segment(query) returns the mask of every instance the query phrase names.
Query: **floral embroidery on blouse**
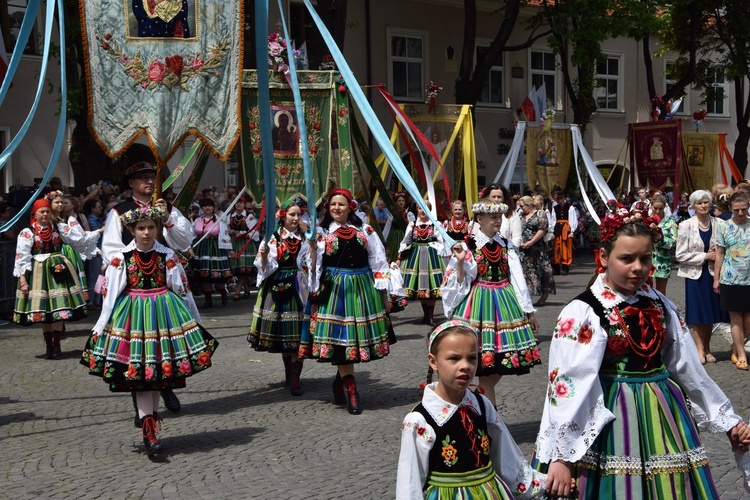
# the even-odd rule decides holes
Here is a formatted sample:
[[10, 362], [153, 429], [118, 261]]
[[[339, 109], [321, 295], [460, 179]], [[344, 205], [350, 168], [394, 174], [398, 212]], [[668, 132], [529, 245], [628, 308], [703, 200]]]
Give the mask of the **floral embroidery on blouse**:
[[559, 373], [559, 367], [557, 367], [550, 372], [548, 390], [547, 396], [552, 406], [557, 406], [558, 400], [571, 398], [575, 396], [575, 385], [570, 377]]

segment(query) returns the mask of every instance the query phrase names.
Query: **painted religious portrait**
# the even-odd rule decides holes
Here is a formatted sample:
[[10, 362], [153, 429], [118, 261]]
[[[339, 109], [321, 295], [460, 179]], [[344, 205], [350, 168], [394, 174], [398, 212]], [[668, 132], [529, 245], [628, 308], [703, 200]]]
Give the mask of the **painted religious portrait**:
[[273, 106], [272, 104], [271, 109], [273, 126], [272, 131], [272, 138], [274, 154], [287, 155], [300, 155], [300, 141], [299, 130], [296, 111], [293, 106]]
[[166, 38], [189, 39], [198, 37], [196, 20], [198, 16], [199, 0], [126, 0], [125, 4], [130, 7], [126, 10], [127, 16], [128, 38]]
[[687, 156], [688, 166], [693, 167], [700, 167], [704, 166], [704, 152], [705, 146], [700, 146], [690, 145], [687, 149]]

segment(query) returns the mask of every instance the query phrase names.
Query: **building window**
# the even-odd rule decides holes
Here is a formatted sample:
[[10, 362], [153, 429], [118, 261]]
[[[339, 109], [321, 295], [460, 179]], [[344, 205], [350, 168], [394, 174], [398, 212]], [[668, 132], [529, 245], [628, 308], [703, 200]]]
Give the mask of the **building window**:
[[[4, 41], [6, 46], [6, 50], [9, 55], [14, 51], [21, 28], [22, 23], [27, 10], [28, 0], [0, 0], [0, 27], [4, 36]], [[24, 54], [39, 54], [37, 42], [39, 37], [38, 30], [38, 17], [35, 22], [26, 45], [23, 51]]]
[[531, 51], [530, 69], [531, 83], [538, 90], [545, 83], [546, 98], [552, 108], [556, 107], [557, 100], [556, 89], [557, 89], [556, 80], [557, 73], [556, 68], [556, 57], [554, 53], [542, 51]]
[[389, 86], [394, 97], [405, 100], [423, 101], [425, 97], [425, 76], [426, 72], [427, 32], [397, 30], [388, 28], [389, 58]]
[[[491, 68], [488, 77], [484, 80], [481, 93], [479, 100], [480, 103], [498, 105], [504, 105], [505, 101], [504, 96], [504, 73], [503, 54], [502, 52]], [[489, 45], [477, 44], [476, 49], [476, 67], [482, 65], [489, 50]]]
[[[668, 92], [672, 89], [677, 82], [672, 74], [674, 67], [674, 61], [666, 61], [665, 82], [665, 91]], [[685, 114], [687, 109], [689, 109], [687, 92], [683, 88], [677, 95], [673, 96], [673, 101], [683, 98], [676, 112], [678, 114]]]
[[620, 77], [621, 73], [620, 68], [620, 57], [607, 57], [606, 60], [597, 65], [596, 76], [596, 86], [594, 94], [597, 104], [598, 110], [617, 111], [621, 109], [619, 99], [620, 91], [619, 93]]
[[728, 108], [728, 87], [724, 73], [717, 71], [715, 74], [714, 81], [710, 88], [706, 89], [706, 110], [709, 115], [716, 115], [725, 116]]

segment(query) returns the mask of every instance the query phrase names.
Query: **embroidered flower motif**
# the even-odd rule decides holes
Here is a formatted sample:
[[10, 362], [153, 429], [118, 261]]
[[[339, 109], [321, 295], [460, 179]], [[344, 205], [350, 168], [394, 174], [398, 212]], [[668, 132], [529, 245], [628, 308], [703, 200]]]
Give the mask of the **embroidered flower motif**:
[[177, 263], [178, 263], [176, 257], [173, 257], [167, 261], [166, 265], [168, 269], [172, 269], [175, 268]]
[[614, 292], [609, 288], [605, 286], [601, 293], [602, 298], [609, 301], [614, 300], [618, 297], [617, 296], [615, 292]]
[[519, 483], [517, 486], [516, 490], [523, 494], [526, 490], [527, 489], [525, 484], [523, 483]]
[[575, 385], [569, 377], [559, 374], [559, 368], [556, 367], [553, 371], [556, 375], [553, 380], [550, 373], [550, 383], [548, 387], [548, 392], [547, 396], [552, 406], [557, 406], [558, 400], [572, 398], [575, 394]]
[[324, 344], [320, 345], [320, 357], [325, 358], [329, 357], [329, 352], [330, 348], [327, 344]]
[[458, 460], [457, 452], [456, 448], [452, 446], [455, 442], [450, 440], [450, 436], [448, 434], [442, 442], [442, 449], [441, 456], [443, 457], [445, 465], [450, 467], [456, 464]]
[[125, 378], [129, 380], [137, 379], [138, 375], [138, 374], [136, 366], [133, 364], [129, 364], [128, 368], [125, 374]]
[[350, 360], [356, 360], [358, 351], [356, 347], [352, 347], [348, 349], [348, 351], [347, 358]]
[[619, 323], [619, 316], [616, 310], [612, 310], [608, 315], [607, 318], [609, 322], [610, 325], [615, 325]]
[[557, 376], [558, 374], [558, 369], [556, 368], [549, 372], [549, 383], [552, 384]]
[[210, 366], [211, 362], [211, 358], [209, 353], [204, 351], [205, 352], [200, 353], [195, 363], [199, 366], [203, 366], [205, 367]]
[[489, 268], [490, 267], [486, 264], [482, 263], [478, 265], [477, 270], [479, 276], [484, 276], [486, 275]]
[[191, 373], [192, 369], [189, 360], [185, 359], [179, 364], [178, 369], [178, 371], [182, 374], [186, 375]]
[[388, 354], [389, 352], [389, 345], [386, 341], [377, 345], [376, 348], [379, 355], [384, 356]]
[[89, 366], [90, 370], [94, 370], [96, 367], [97, 366], [97, 362], [94, 356], [93, 355], [89, 355]]
[[494, 366], [495, 358], [495, 356], [493, 352], [483, 352], [481, 360], [483, 368], [484, 367], [490, 367]]
[[419, 436], [423, 436], [425, 434], [426, 430], [426, 428], [422, 426], [419, 426], [416, 431]]
[[162, 373], [164, 378], [168, 378], [172, 377], [173, 373], [173, 367], [170, 361], [164, 361], [161, 366], [162, 366]]
[[359, 351], [359, 355], [361, 360], [364, 361], [369, 361], [370, 357], [369, 350], [365, 348], [360, 348]]
[[148, 380], [149, 380], [153, 379], [155, 371], [154, 370], [151, 366], [147, 365], [145, 368], [145, 379]]
[[112, 259], [110, 264], [112, 267], [119, 268], [119, 267], [121, 264], [121, 259], [117, 257], [116, 257]]
[[480, 429], [478, 432], [478, 436], [480, 437], [480, 446], [484, 455], [489, 455], [491, 447], [491, 440], [488, 434], [484, 430]]
[[575, 318], [565, 318], [567, 319], [558, 320], [557, 331], [556, 333], [559, 333], [559, 337], [564, 338], [570, 336], [572, 332], [575, 322]]
[[555, 393], [558, 398], [564, 398], [568, 396], [569, 392], [569, 388], [567, 384], [563, 382], [558, 382], [555, 386]]
[[578, 332], [577, 336], [578, 338], [578, 342], [584, 344], [589, 344], [592, 338], [592, 332], [589, 325], [583, 325]]
[[627, 353], [629, 349], [628, 341], [625, 337], [617, 335], [610, 335], [608, 338], [606, 347], [605, 352], [609, 357], [614, 358], [623, 355]]

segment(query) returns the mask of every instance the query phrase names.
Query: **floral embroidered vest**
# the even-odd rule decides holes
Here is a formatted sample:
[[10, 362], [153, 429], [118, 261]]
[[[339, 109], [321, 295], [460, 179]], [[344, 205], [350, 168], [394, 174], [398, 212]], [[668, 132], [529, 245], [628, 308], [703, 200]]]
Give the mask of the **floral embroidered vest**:
[[325, 231], [324, 236], [325, 248], [323, 258], [323, 267], [337, 267], [353, 269], [357, 269], [369, 267], [369, 258], [367, 237], [365, 233], [365, 228], [356, 228], [352, 226], [348, 226], [345, 228], [338, 227], [334, 232]]
[[455, 217], [451, 217], [446, 227], [446, 231], [449, 236], [453, 239], [457, 241], [463, 241], [468, 233], [468, 220], [463, 218], [463, 223], [456, 223]]
[[600, 371], [637, 372], [649, 371], [663, 367], [662, 348], [666, 338], [666, 324], [665, 307], [661, 300], [639, 295], [637, 302], [631, 305], [623, 303], [607, 310], [597, 299], [589, 288], [576, 298], [591, 306], [599, 318], [602, 326], [608, 334], [607, 344]]
[[31, 251], [32, 255], [60, 253], [62, 246], [62, 240], [57, 230], [53, 228], [49, 241], [45, 241], [35, 232], [33, 227], [30, 227], [33, 234], [33, 239], [34, 239]]
[[466, 241], [468, 247], [471, 252], [478, 267], [477, 272], [477, 280], [496, 282], [506, 281], [509, 280], [509, 268], [507, 247], [500, 244], [493, 240], [480, 249], [477, 248], [476, 243], [473, 237], [468, 237]]
[[241, 215], [234, 215], [230, 217], [229, 222], [229, 229], [239, 232], [244, 232], [248, 231], [248, 229], [245, 216]]
[[434, 226], [430, 224], [415, 223], [413, 227], [412, 236], [412, 240], [413, 244], [427, 244], [436, 241], [436, 232]]
[[487, 431], [487, 423], [484, 402], [479, 394], [475, 392], [483, 415], [478, 415], [468, 406], [460, 408], [454, 414], [441, 428], [420, 402], [413, 410], [421, 414], [436, 433], [435, 442], [429, 454], [429, 468], [430, 472], [451, 473], [467, 472], [479, 469], [488, 465], [490, 461], [491, 439]]
[[[128, 288], [132, 289], [147, 290], [166, 286], [166, 256], [153, 250], [145, 253], [136, 250], [132, 250], [124, 254], [125, 263], [127, 274]], [[135, 257], [135, 252], [138, 252], [139, 259], [147, 265], [141, 267]], [[154, 252], [156, 253], [155, 262], [152, 261]]]

